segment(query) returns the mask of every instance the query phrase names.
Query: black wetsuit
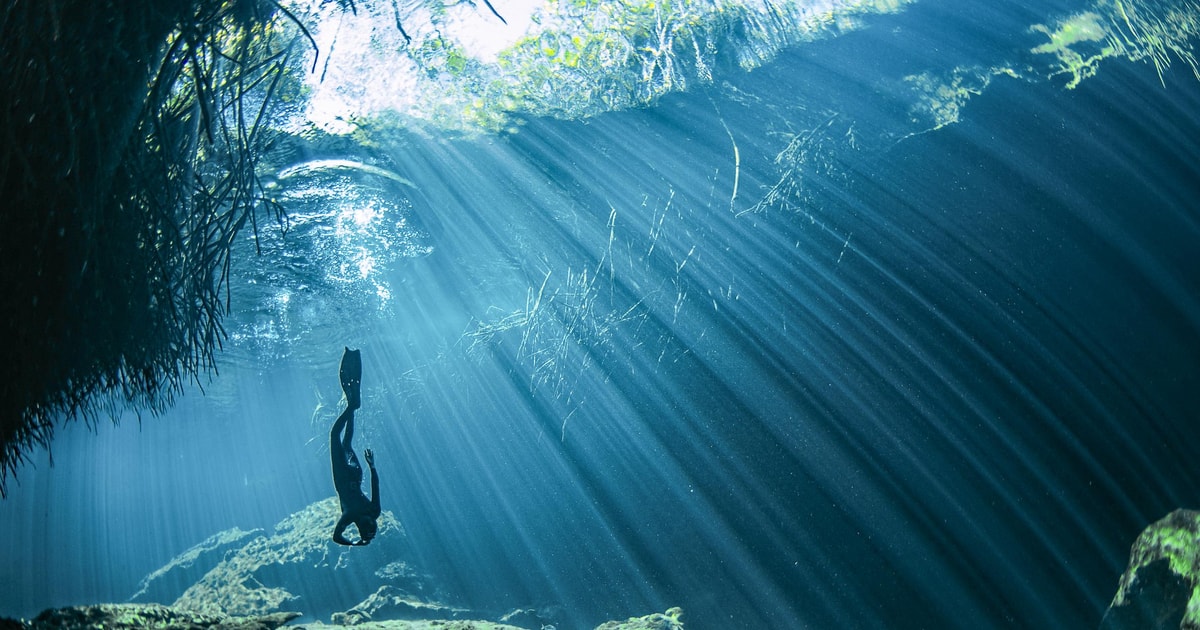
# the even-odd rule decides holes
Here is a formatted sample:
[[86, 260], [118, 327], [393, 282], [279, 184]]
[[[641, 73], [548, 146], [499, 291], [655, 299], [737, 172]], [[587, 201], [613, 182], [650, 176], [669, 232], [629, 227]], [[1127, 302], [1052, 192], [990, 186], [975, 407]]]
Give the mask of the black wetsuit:
[[[378, 476], [373, 461], [373, 456], [369, 449], [366, 454], [371, 473], [371, 499], [367, 498], [361, 491], [363, 471], [351, 444], [354, 430], [354, 412], [358, 405], [358, 382], [355, 378], [353, 396], [348, 392], [348, 406], [333, 425], [330, 436], [330, 448], [333, 479], [340, 503], [342, 514], [333, 532], [333, 541], [343, 545], [367, 545], [377, 532], [377, 520], [381, 513]], [[356, 524], [361, 541], [351, 542], [344, 537], [344, 533], [351, 523]]]

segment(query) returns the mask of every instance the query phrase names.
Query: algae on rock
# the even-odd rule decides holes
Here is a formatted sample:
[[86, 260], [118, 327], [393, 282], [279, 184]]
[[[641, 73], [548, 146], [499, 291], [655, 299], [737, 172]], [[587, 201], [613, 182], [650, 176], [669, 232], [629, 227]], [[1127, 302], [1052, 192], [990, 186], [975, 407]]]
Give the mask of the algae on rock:
[[262, 536], [263, 532], [260, 528], [249, 531], [233, 528], [213, 535], [174, 558], [171, 562], [143, 578], [139, 584], [137, 592], [130, 598], [130, 602], [143, 603], [161, 603], [177, 599], [182, 592], [200, 579], [224, 559], [229, 550], [245, 545], [248, 537]]
[[1101, 630], [1156, 628], [1200, 629], [1200, 512], [1179, 509], [1147, 527], [1132, 545], [1127, 569], [1121, 577], [1118, 590], [1101, 623]]
[[434, 597], [430, 578], [413, 570], [410, 562], [403, 560], [407, 548], [404, 529], [390, 511], [384, 511], [379, 520], [379, 535], [369, 547], [343, 547], [332, 542], [331, 532], [341, 512], [337, 498], [331, 497], [311, 505], [277, 524], [274, 534], [255, 537], [225, 558], [179, 596], [173, 605], [178, 608], [202, 613], [247, 616], [278, 612], [286, 606], [323, 619], [358, 606], [376, 592], [382, 584], [408, 594], [413, 601], [425, 601]]
[[624, 621], [610, 621], [600, 625], [594, 630], [683, 630], [684, 626], [681, 618], [683, 613], [680, 607], [671, 607], [663, 613], [655, 613], [641, 617], [631, 618]]
[[157, 630], [201, 630], [211, 628], [215, 630], [273, 630], [300, 616], [298, 613], [274, 613], [269, 615], [253, 617], [233, 617], [225, 615], [200, 613], [154, 604], [101, 604], [90, 606], [77, 606], [45, 610], [31, 621], [13, 621], [0, 619], [0, 627], [12, 627], [24, 630], [140, 630], [150, 628]]

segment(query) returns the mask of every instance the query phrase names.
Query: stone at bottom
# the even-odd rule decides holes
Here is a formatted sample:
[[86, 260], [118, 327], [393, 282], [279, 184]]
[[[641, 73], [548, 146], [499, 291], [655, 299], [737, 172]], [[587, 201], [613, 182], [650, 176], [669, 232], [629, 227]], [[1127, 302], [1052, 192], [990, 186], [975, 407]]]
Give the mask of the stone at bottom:
[[0, 620], [0, 627], [27, 630], [137, 630], [148, 628], [159, 630], [273, 630], [301, 616], [300, 613], [282, 612], [252, 617], [234, 617], [218, 614], [201, 613], [173, 608], [157, 604], [102, 604], [90, 606], [77, 606], [45, 610], [31, 621]]
[[1117, 593], [1101, 621], [1100, 630], [1200, 630], [1200, 512], [1179, 509], [1143, 530], [1132, 547], [1128, 567], [1121, 577]]

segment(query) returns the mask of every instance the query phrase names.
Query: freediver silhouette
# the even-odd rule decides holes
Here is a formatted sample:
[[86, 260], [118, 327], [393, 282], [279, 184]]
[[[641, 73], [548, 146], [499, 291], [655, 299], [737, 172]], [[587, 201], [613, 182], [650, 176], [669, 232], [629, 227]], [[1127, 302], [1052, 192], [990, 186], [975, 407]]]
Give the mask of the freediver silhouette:
[[[332, 473], [342, 512], [333, 532], [333, 541], [341, 545], [354, 546], [366, 546], [375, 537], [377, 530], [377, 520], [381, 513], [378, 476], [374, 463], [373, 453], [369, 448], [363, 452], [371, 473], [371, 499], [367, 498], [361, 490], [363, 472], [351, 445], [354, 429], [354, 412], [361, 406], [361, 352], [345, 347], [339, 371], [341, 385], [346, 397], [347, 408], [334, 423], [330, 435], [330, 445]], [[356, 524], [360, 539], [355, 542], [345, 539], [344, 533], [351, 523]]]

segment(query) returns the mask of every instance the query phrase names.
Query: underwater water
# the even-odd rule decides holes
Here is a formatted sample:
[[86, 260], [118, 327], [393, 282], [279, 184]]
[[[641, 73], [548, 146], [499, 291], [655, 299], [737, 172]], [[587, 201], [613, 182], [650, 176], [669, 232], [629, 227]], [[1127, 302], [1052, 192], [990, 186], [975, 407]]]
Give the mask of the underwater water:
[[[126, 600], [142, 577], [213, 533], [232, 527], [264, 527], [331, 495], [327, 434], [341, 407], [337, 368], [343, 346], [363, 349], [364, 388], [354, 445], [376, 452], [383, 506], [403, 523], [413, 558], [462, 606], [499, 612], [526, 606], [556, 607], [558, 628], [578, 628], [680, 606], [687, 628], [811, 628], [1096, 627], [1115, 590], [1133, 540], [1145, 525], [1200, 498], [1200, 181], [1200, 82], [1184, 56], [1103, 59], [1073, 87], [1041, 46], [1069, 18], [1115, 7], [1104, 2], [914, 2], [812, 41], [795, 41], [753, 71], [730, 68], [644, 105], [575, 118], [526, 112], [505, 131], [471, 134], [397, 129], [356, 153], [308, 154], [274, 176], [293, 221], [287, 236], [264, 232], [261, 256], [247, 240], [236, 265], [219, 373], [164, 414], [95, 429], [72, 424], [20, 471], [0, 509], [0, 616], [32, 616], [46, 607]], [[1170, 5], [1195, 18], [1194, 4]]]

